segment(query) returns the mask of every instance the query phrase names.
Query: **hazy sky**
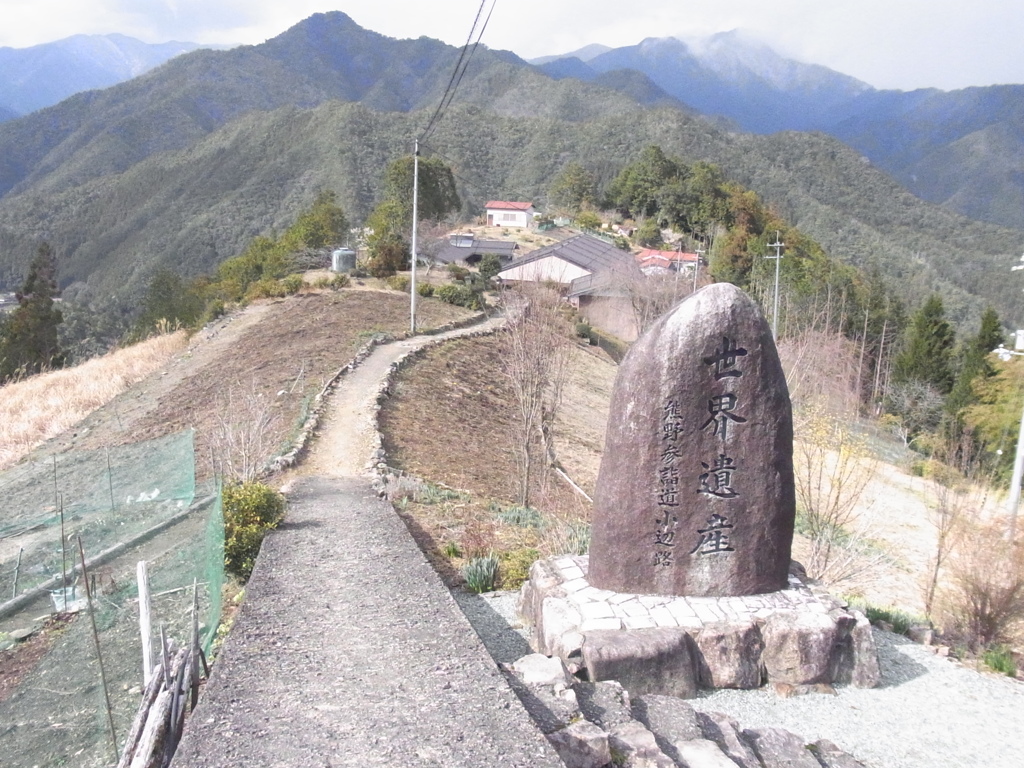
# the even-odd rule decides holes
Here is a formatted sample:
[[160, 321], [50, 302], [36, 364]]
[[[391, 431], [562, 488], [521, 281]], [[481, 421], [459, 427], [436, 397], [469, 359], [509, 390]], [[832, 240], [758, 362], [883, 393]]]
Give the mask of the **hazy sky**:
[[[526, 58], [571, 51], [594, 42], [616, 47], [635, 44], [646, 37], [695, 37], [739, 28], [793, 59], [822, 64], [881, 88], [939, 87], [947, 90], [975, 85], [1024, 82], [1024, 9], [1020, 0], [642, 0], [622, 3], [603, 0], [498, 0], [483, 40], [491, 48], [507, 48]], [[82, 33], [121, 33], [150, 42], [176, 40], [211, 44], [258, 43], [275, 36], [313, 13], [341, 9], [363, 27], [397, 38], [429, 36], [458, 46], [465, 42], [480, 0], [117, 0], [0, 0], [0, 46], [25, 47]]]

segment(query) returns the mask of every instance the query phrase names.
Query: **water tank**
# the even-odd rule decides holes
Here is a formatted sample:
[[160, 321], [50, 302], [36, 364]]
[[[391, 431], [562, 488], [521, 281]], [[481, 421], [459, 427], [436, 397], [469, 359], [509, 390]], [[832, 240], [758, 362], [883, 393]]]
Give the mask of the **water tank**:
[[349, 272], [355, 268], [356, 262], [356, 252], [347, 248], [340, 248], [332, 251], [332, 271], [337, 272]]

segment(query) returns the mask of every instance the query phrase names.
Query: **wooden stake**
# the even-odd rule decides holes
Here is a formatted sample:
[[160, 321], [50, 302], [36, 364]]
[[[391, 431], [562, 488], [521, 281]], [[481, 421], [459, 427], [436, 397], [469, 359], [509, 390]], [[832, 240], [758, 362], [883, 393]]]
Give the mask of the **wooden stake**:
[[65, 544], [66, 540], [65, 535], [65, 526], [62, 494], [58, 494], [59, 500], [60, 529], [61, 533], [62, 567], [62, 578], [61, 582], [62, 598], [64, 602], [64, 611], [66, 612], [67, 608], [66, 604], [67, 600], [66, 592], [67, 584], [66, 549]]
[[92, 592], [89, 586], [83, 545], [80, 535], [78, 541], [82, 571], [86, 588], [88, 606], [101, 680], [107, 711], [108, 722], [112, 741], [112, 745], [115, 761], [119, 758], [116, 734], [105, 673], [95, 617], [95, 611], [92, 599]]
[[194, 711], [198, 701], [200, 676], [199, 672], [200, 658], [200, 645], [198, 611], [198, 581], [194, 578], [193, 593], [192, 619], [191, 660], [191, 691], [190, 710]]
[[108, 486], [111, 506], [110, 508], [113, 513], [115, 507], [115, 502], [112, 481], [112, 474], [109, 447], [106, 447], [106, 458], [108, 478]]
[[162, 688], [163, 677], [158, 667], [151, 676], [149, 683], [145, 689], [140, 707], [130, 728], [117, 768], [127, 768], [131, 763], [153, 704]]
[[147, 565], [145, 560], [137, 562], [137, 581], [138, 585], [140, 634], [142, 646], [144, 685], [149, 685], [153, 669], [152, 648], [151, 607]]

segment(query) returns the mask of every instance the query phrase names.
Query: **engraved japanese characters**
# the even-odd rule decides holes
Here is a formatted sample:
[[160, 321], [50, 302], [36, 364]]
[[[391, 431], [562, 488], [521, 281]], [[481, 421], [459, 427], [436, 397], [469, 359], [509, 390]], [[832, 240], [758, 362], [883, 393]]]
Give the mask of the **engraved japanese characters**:
[[795, 512], [792, 454], [792, 417], [787, 387], [770, 328], [755, 303], [734, 285], [715, 283], [688, 297], [637, 341], [621, 365], [612, 398], [610, 419], [595, 500], [589, 576], [592, 585], [617, 592], [701, 596], [753, 595], [782, 589], [787, 585]]

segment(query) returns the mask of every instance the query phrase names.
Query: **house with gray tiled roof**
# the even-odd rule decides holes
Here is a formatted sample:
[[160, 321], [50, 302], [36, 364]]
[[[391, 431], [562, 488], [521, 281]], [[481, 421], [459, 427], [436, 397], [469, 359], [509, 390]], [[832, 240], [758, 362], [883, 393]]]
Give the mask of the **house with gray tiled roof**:
[[433, 261], [444, 264], [461, 263], [471, 266], [477, 265], [484, 255], [491, 254], [498, 256], [502, 264], [507, 264], [512, 261], [519, 244], [510, 241], [477, 239], [472, 232], [451, 234], [448, 241], [435, 252], [432, 257]]
[[602, 239], [585, 234], [580, 234], [533, 251], [521, 258], [516, 259], [498, 274], [498, 279], [507, 282], [553, 282], [567, 288], [575, 279], [589, 275], [606, 272], [629, 274], [637, 270], [636, 262], [631, 254]]
[[498, 280], [508, 283], [536, 282], [558, 284], [569, 302], [577, 308], [581, 317], [592, 325], [627, 341], [637, 339], [637, 325], [631, 297], [626, 287], [631, 280], [644, 279], [633, 254], [594, 236], [582, 234], [536, 250], [514, 261], [497, 275]]

